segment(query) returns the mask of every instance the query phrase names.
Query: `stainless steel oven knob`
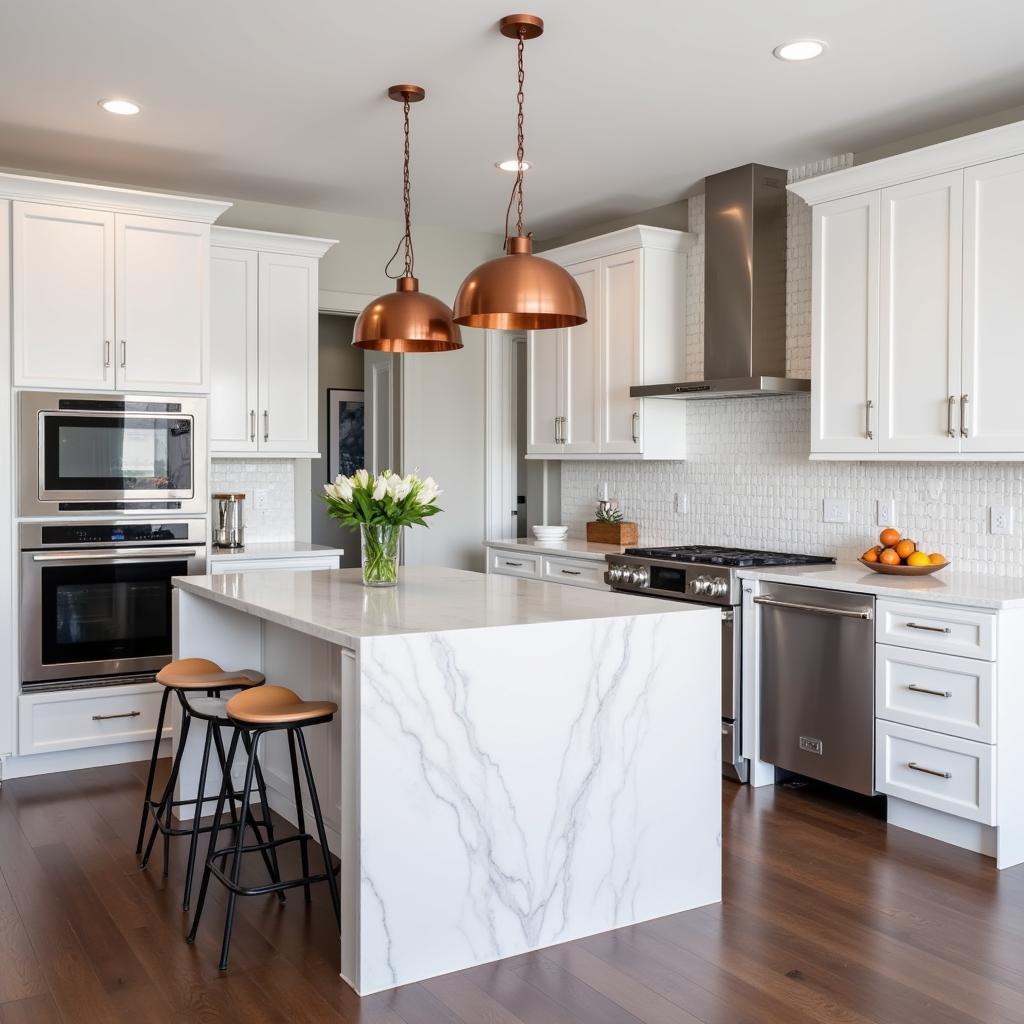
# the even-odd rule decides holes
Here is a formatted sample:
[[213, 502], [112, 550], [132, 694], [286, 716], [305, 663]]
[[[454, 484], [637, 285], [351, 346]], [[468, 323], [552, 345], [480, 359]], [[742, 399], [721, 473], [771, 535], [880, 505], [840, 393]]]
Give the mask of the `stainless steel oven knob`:
[[611, 564], [605, 574], [607, 583], [611, 585], [617, 584], [623, 582], [624, 566], [617, 564]]
[[636, 586], [644, 587], [648, 586], [649, 580], [647, 569], [641, 566], [631, 570], [629, 582]]
[[688, 590], [693, 594], [699, 596], [707, 594], [707, 589], [710, 581], [706, 577], [702, 576], [690, 580], [688, 584]]
[[729, 591], [728, 583], [724, 578], [708, 579], [706, 593], [708, 597], [717, 598], [725, 597]]

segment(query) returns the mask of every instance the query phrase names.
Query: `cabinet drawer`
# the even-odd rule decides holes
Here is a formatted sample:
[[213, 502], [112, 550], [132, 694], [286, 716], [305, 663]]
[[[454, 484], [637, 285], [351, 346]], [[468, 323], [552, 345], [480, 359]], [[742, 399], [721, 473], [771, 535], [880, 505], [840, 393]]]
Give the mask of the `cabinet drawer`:
[[[153, 739], [163, 688], [156, 684], [30, 694], [19, 696], [19, 754], [24, 755]], [[171, 735], [171, 716], [169, 713], [163, 731], [165, 738]]]
[[957, 816], [987, 824], [995, 824], [995, 769], [994, 748], [984, 744], [885, 721], [877, 721], [876, 726], [876, 788], [880, 792]]
[[995, 663], [880, 644], [876, 647], [876, 714], [880, 718], [986, 743], [995, 743]]
[[536, 578], [541, 575], [541, 555], [512, 552], [488, 549], [488, 571], [500, 574]]
[[995, 659], [995, 614], [909, 602], [879, 599], [876, 606], [876, 642], [940, 653], [945, 653], [991, 661]]
[[543, 578], [549, 581], [576, 586], [598, 589], [609, 589], [604, 581], [605, 562], [570, 558], [545, 556], [543, 560]]
[[210, 575], [216, 575], [260, 571], [304, 571], [330, 569], [338, 569], [340, 562], [340, 556], [327, 556], [323, 557], [275, 558], [252, 559], [234, 558], [210, 561]]

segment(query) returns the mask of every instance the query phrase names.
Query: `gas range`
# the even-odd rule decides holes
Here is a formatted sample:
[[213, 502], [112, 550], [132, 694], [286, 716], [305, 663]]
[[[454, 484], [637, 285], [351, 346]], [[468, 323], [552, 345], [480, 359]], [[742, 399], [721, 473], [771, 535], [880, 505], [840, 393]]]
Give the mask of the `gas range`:
[[691, 600], [703, 603], [734, 606], [740, 604], [737, 569], [747, 567], [792, 566], [834, 563], [835, 559], [827, 556], [795, 554], [703, 545], [627, 548], [623, 555], [606, 555], [607, 567], [604, 580], [615, 590], [646, 593], [655, 596]]

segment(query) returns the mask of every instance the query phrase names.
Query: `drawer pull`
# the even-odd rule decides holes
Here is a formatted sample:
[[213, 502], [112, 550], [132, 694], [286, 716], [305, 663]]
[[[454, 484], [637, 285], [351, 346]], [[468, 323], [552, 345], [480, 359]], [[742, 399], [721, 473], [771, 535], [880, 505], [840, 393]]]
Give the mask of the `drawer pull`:
[[563, 574], [573, 576], [578, 576], [582, 574], [581, 571], [573, 570], [562, 569], [561, 572]]
[[916, 684], [912, 683], [908, 685], [908, 689], [916, 693], [931, 695], [950, 699], [953, 695], [952, 691], [947, 690], [943, 691], [919, 686]]
[[510, 561], [507, 560], [502, 563], [507, 567], [523, 567], [523, 562]]
[[124, 713], [108, 714], [96, 714], [92, 716], [92, 720], [97, 721], [101, 721], [114, 719], [133, 718], [141, 716], [141, 712], [136, 710]]
[[921, 766], [914, 762], [908, 762], [907, 767], [915, 771], [927, 774], [944, 779], [952, 779], [952, 773], [948, 771], [943, 771], [932, 769], [927, 767]]
[[913, 622], [907, 622], [905, 628], [932, 632], [948, 635], [952, 632], [951, 627], [940, 627], [924, 625]]

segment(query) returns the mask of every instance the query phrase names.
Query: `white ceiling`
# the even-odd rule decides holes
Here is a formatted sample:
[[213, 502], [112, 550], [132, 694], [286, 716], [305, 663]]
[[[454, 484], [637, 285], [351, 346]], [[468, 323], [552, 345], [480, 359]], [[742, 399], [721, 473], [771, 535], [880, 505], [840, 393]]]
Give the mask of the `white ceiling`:
[[[392, 82], [413, 81], [428, 89], [427, 101], [413, 110], [414, 219], [499, 232], [511, 179], [492, 166], [514, 150], [515, 44], [496, 33], [496, 21], [515, 7], [495, 0], [174, 0], [33, 0], [4, 4], [0, 20], [0, 165], [137, 185], [385, 216], [399, 215], [401, 111], [383, 95]], [[787, 167], [843, 151], [861, 150], [1024, 102], [1024, 5], [1018, 0], [711, 0], [699, 4], [670, 0], [530, 0], [525, 8], [546, 18], [545, 36], [527, 45], [527, 156], [536, 163], [527, 183], [528, 226], [543, 238], [577, 225], [674, 201], [710, 173], [752, 160]], [[772, 58], [772, 46], [800, 36], [824, 39], [831, 45], [823, 59], [789, 66]], [[95, 105], [100, 97], [124, 95], [144, 106], [136, 118], [111, 117]]]

